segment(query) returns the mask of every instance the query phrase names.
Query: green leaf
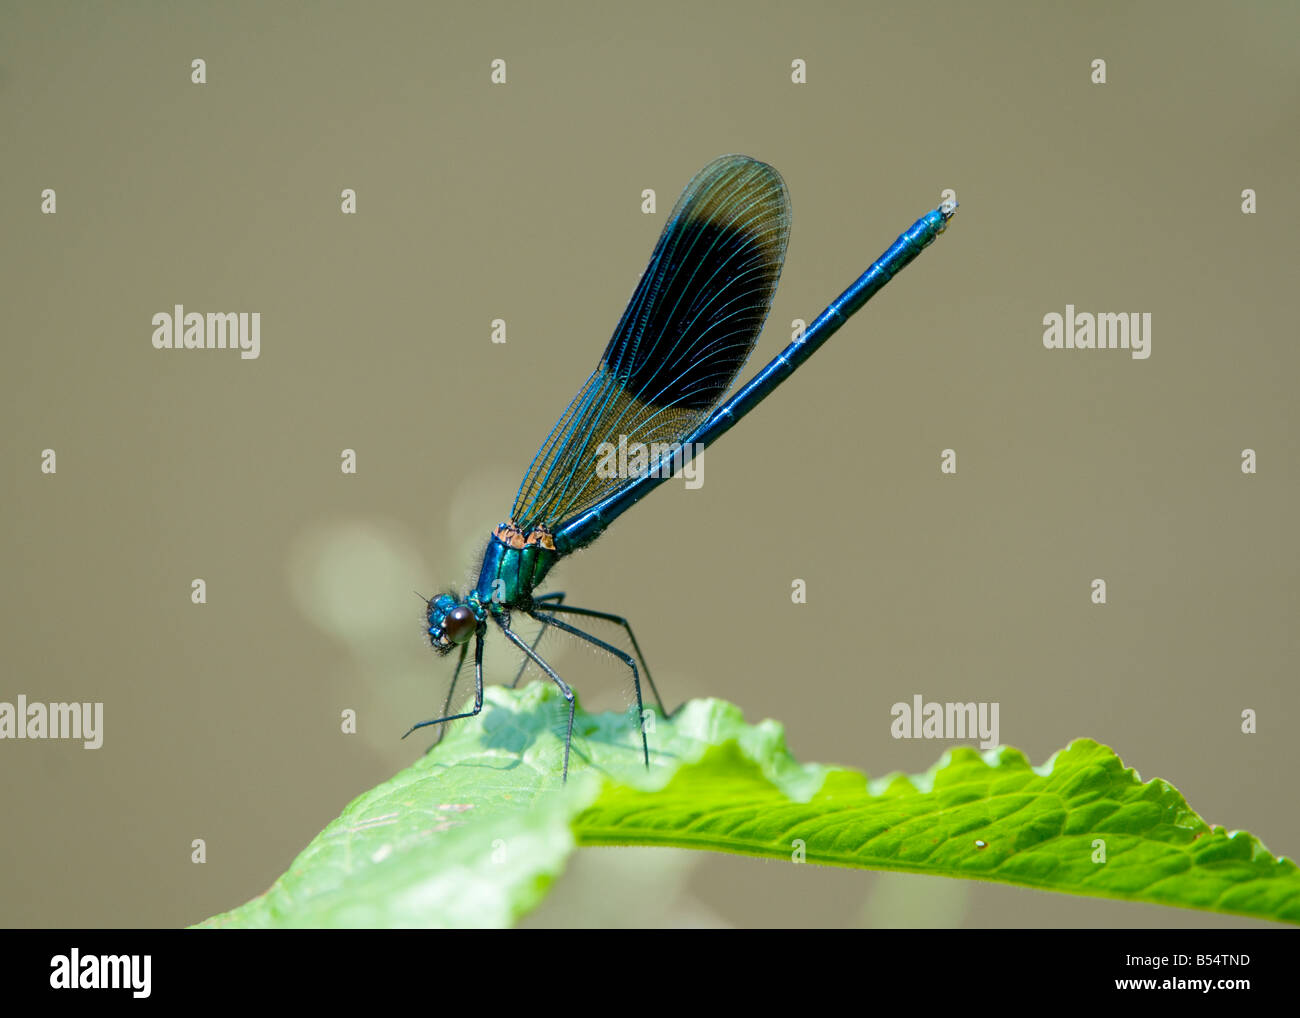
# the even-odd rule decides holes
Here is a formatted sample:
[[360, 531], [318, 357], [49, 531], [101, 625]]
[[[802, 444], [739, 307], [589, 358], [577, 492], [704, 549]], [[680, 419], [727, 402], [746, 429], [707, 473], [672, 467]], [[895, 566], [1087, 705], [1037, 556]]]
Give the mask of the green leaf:
[[633, 716], [577, 713], [569, 783], [560, 784], [566, 707], [553, 686], [537, 682], [519, 691], [490, 686], [481, 716], [454, 724], [437, 750], [347, 806], [264, 895], [199, 925], [206, 927], [325, 926], [507, 926], [538, 903], [576, 845], [657, 845], [689, 847], [843, 866], [989, 880], [1055, 891], [1165, 904], [1300, 923], [1300, 874], [1292, 860], [1274, 857], [1250, 834], [1209, 827], [1167, 781], [1142, 782], [1108, 747], [1080, 738], [1035, 769], [1018, 750], [951, 749], [923, 776], [891, 775], [872, 781], [851, 770], [796, 763], [785, 748], [782, 727], [771, 721], [746, 726], [738, 708], [718, 700], [692, 701], [651, 733], [652, 771], [645, 772]]

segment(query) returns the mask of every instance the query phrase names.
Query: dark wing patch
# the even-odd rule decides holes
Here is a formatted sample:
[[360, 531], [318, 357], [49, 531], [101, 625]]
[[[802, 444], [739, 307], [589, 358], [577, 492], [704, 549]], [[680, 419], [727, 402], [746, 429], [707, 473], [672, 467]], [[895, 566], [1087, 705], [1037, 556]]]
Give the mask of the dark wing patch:
[[691, 180], [673, 209], [649, 263], [597, 367], [538, 451], [521, 485], [511, 516], [526, 531], [541, 524], [554, 528], [618, 490], [631, 477], [601, 476], [602, 452], [612, 447], [671, 446], [704, 421], [729, 389], [753, 348], [772, 304], [785, 253], [790, 223], [789, 200], [783, 181], [774, 168], [745, 156], [727, 155], [713, 161]]

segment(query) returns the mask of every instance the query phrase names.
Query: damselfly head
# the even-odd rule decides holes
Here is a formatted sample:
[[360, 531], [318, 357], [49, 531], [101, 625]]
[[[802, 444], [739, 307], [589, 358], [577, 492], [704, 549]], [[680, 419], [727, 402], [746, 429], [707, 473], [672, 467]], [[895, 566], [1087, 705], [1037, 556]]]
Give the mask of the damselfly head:
[[450, 594], [441, 594], [429, 602], [427, 611], [428, 633], [432, 648], [440, 653], [447, 653], [456, 646], [465, 644], [474, 634], [479, 624], [479, 619], [468, 603], [460, 602]]

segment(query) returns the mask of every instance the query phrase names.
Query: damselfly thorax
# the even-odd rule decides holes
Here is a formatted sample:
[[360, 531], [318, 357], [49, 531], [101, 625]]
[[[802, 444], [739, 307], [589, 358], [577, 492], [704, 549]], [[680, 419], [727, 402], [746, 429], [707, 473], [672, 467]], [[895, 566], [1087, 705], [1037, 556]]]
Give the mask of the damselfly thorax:
[[553, 535], [547, 527], [539, 526], [526, 533], [512, 521], [504, 521], [494, 528], [485, 551], [478, 580], [469, 595], [459, 601], [451, 593], [429, 600], [427, 609], [428, 635], [433, 649], [444, 654], [469, 640], [489, 613], [507, 617], [511, 609], [530, 609], [534, 606], [533, 592], [559, 558]]

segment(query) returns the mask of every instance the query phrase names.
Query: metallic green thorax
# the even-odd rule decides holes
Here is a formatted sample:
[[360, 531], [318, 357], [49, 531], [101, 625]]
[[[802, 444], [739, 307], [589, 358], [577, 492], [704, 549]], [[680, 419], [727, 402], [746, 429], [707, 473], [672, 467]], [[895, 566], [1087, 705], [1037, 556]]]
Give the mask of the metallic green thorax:
[[526, 535], [510, 521], [494, 529], [484, 556], [475, 591], [482, 604], [509, 607], [529, 604], [534, 591], [560, 556], [548, 529], [540, 528]]

